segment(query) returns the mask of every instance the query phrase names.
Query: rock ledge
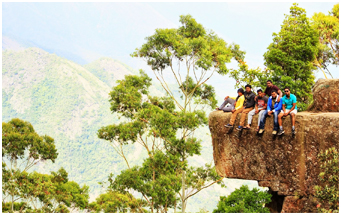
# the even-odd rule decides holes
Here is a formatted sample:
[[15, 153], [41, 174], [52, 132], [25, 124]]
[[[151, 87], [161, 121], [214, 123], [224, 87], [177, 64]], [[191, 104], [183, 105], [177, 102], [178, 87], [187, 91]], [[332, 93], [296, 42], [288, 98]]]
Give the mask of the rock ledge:
[[[257, 136], [255, 129], [257, 126], [258, 115], [254, 116], [250, 130], [244, 130], [240, 132], [234, 128], [231, 133], [227, 134], [229, 129], [223, 126], [229, 122], [232, 113], [225, 113], [222, 111], [215, 111], [209, 114], [209, 127], [212, 135], [213, 153], [216, 170], [220, 175], [225, 177], [252, 180], [257, 180], [259, 186], [268, 187], [273, 195], [273, 201], [269, 206], [272, 212], [316, 212], [316, 200], [314, 197], [314, 186], [319, 184], [318, 175], [320, 171], [317, 156], [322, 151], [333, 146], [339, 148], [339, 112], [334, 112], [322, 113], [302, 112], [298, 113], [296, 119], [296, 136], [291, 136], [291, 121], [289, 116], [284, 120], [283, 126], [286, 133], [282, 136], [272, 136], [273, 121], [272, 117], [267, 119], [263, 136]], [[236, 125], [239, 125], [240, 113], [236, 121]]]

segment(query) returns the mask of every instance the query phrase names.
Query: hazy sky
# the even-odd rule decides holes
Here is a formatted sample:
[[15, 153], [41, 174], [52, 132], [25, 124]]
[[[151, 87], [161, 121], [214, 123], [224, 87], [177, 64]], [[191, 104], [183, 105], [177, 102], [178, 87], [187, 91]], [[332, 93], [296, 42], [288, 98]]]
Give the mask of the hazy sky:
[[[281, 3], [269, 2], [258, 3], [254, 2], [250, 3], [243, 2], [239, 3], [224, 2], [214, 3], [197, 3], [193, 2], [187, 3], [180, 2], [172, 3], [159, 3], [155, 2], [139, 3], [2, 3], [2, 20], [3, 40], [9, 38], [16, 41], [26, 47], [35, 46], [77, 62], [81, 64], [86, 64], [102, 56], [108, 56], [122, 61], [137, 70], [143, 68], [150, 74], [150, 69], [143, 60], [133, 59], [128, 55], [143, 44], [144, 38], [153, 34], [156, 28], [171, 28], [180, 26], [178, 17], [183, 14], [190, 14], [206, 28], [212, 30], [229, 43], [233, 42], [239, 44], [242, 50], [246, 51], [246, 62], [252, 67], [259, 67], [264, 68], [263, 56], [268, 46], [272, 41], [272, 32], [279, 32], [285, 14], [289, 14], [292, 3], [288, 2]], [[228, 94], [235, 93], [234, 80], [216, 75], [209, 83], [215, 85], [219, 99]], [[336, 2], [300, 2], [299, 6], [305, 9], [309, 18], [316, 12], [328, 13]], [[339, 77], [338, 67], [330, 66], [330, 70], [335, 78]], [[315, 78], [323, 78], [323, 73], [317, 72]], [[227, 67], [236, 67], [235, 62]]]

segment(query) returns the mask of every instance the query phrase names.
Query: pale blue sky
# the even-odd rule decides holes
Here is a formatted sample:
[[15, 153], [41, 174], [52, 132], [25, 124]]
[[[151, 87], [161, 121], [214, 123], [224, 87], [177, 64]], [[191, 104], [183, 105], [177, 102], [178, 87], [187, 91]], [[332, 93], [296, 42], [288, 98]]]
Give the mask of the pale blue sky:
[[[155, 2], [139, 3], [2, 3], [3, 36], [14, 40], [26, 47], [35, 46], [77, 62], [81, 64], [86, 64], [102, 56], [108, 56], [122, 61], [137, 70], [143, 68], [152, 76], [151, 70], [143, 60], [133, 59], [128, 55], [144, 43], [144, 38], [153, 34], [156, 28], [171, 28], [179, 26], [179, 16], [183, 14], [190, 14], [206, 28], [212, 30], [229, 43], [233, 42], [240, 45], [241, 49], [246, 51], [246, 61], [252, 67], [259, 67], [264, 68], [263, 54], [268, 46], [272, 41], [272, 32], [279, 32], [285, 14], [289, 14], [291, 2], [278, 3], [274, 2], [265, 2], [261, 3], [253, 2], [249, 3], [245, 2], [237, 3], [226, 2], [212, 3], [197, 3], [193, 2], [187, 3], [180, 2], [170, 3], [161, 3]], [[227, 94], [235, 93], [234, 81], [227, 77], [215, 75], [209, 83], [215, 86], [219, 100]], [[306, 9], [308, 18], [312, 16], [314, 12], [328, 13], [336, 2], [302, 2], [298, 5]], [[338, 67], [330, 66], [330, 70], [335, 78], [339, 77]], [[323, 78], [322, 72], [317, 72], [315, 78]], [[235, 62], [227, 67], [236, 67]]]

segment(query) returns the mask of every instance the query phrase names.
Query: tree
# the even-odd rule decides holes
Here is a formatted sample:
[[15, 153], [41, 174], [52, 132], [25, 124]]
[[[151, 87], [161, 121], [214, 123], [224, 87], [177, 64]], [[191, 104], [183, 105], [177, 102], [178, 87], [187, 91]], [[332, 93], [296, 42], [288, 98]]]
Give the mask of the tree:
[[332, 147], [323, 152], [318, 155], [318, 159], [320, 164], [321, 171], [318, 177], [323, 186], [315, 186], [316, 193], [316, 197], [319, 198], [320, 203], [318, 204], [318, 208], [319, 212], [325, 213], [329, 212], [338, 213], [339, 211], [339, 154], [336, 148]]
[[331, 74], [328, 70], [327, 67], [330, 63], [335, 65], [339, 65], [339, 4], [335, 4], [333, 8], [329, 15], [326, 15], [322, 13], [315, 13], [311, 19], [312, 23], [312, 27], [318, 31], [319, 37], [319, 50], [318, 55], [315, 60], [314, 63], [324, 74], [327, 79], [327, 77], [324, 71], [325, 69], [332, 78]]
[[[7, 123], [3, 122], [2, 127], [2, 154], [3, 158], [2, 167], [2, 175], [3, 211], [14, 212], [14, 211], [25, 212], [43, 212], [47, 213], [56, 212], [69, 212], [69, 209], [73, 209], [78, 208], [83, 209], [87, 206], [88, 198], [88, 186], [81, 187], [76, 183], [72, 181], [68, 181], [67, 172], [62, 168], [57, 172], [51, 172], [51, 175], [43, 174], [35, 172], [29, 174], [27, 171], [36, 164], [43, 161], [50, 160], [54, 162], [58, 154], [54, 144], [53, 138], [45, 135], [40, 137], [34, 130], [32, 125], [28, 122], [18, 119], [13, 119]], [[5, 201], [9, 196], [9, 202]]]
[[[218, 176], [211, 166], [206, 166], [206, 168], [189, 168], [186, 160], [188, 156], [199, 155], [201, 146], [200, 141], [191, 136], [196, 128], [201, 125], [207, 125], [208, 121], [205, 113], [201, 110], [196, 110], [192, 112], [186, 112], [182, 110], [177, 110], [174, 101], [168, 97], [154, 97], [149, 95], [148, 88], [151, 84], [151, 79], [141, 70], [140, 76], [130, 75], [119, 81], [110, 93], [111, 110], [124, 118], [124, 122], [103, 127], [98, 132], [98, 137], [109, 141], [117, 152], [126, 162], [128, 169], [123, 171], [118, 175], [110, 175], [109, 180], [110, 184], [109, 189], [123, 193], [133, 190], [141, 194], [149, 206], [151, 212], [167, 212], [169, 208], [176, 208], [179, 193], [181, 186], [181, 180], [183, 169], [187, 170], [188, 175], [186, 184], [188, 189], [184, 201], [186, 201], [190, 196], [198, 191], [207, 187], [207, 182], [213, 180], [213, 183], [220, 183], [223, 178]], [[135, 144], [140, 144], [148, 153], [148, 158], [144, 159], [142, 165], [131, 167], [126, 157], [122, 145]], [[202, 102], [209, 103], [212, 98], [205, 93], [206, 86], [203, 91], [194, 91], [202, 98]], [[177, 137], [177, 133], [187, 131], [186, 139]], [[188, 88], [193, 87], [189, 84]]]
[[[14, 199], [19, 193], [19, 187], [16, 180], [21, 174], [29, 169], [40, 161], [49, 160], [54, 162], [57, 156], [57, 151], [55, 147], [53, 138], [46, 136], [40, 136], [34, 131], [33, 127], [30, 123], [16, 118], [7, 123], [3, 122], [2, 125], [2, 145], [3, 169], [7, 175], [6, 177], [6, 182], [3, 186], [2, 190], [4, 195], [3, 202], [7, 197], [11, 197], [11, 206], [13, 211], [13, 205], [16, 200]], [[29, 154], [26, 158], [25, 152]], [[18, 165], [18, 161], [22, 162]], [[10, 167], [7, 171], [6, 167]]]
[[[202, 109], [208, 106], [200, 98], [203, 94], [198, 92], [206, 91], [204, 95], [211, 95], [207, 97], [214, 98], [214, 92], [212, 87], [207, 87], [206, 82], [215, 73], [223, 75], [228, 74], [230, 70], [226, 67], [226, 63], [230, 62], [232, 58], [242, 54], [239, 50], [239, 46], [233, 44], [229, 45], [222, 39], [217, 36], [214, 32], [205, 30], [205, 28], [189, 15], [179, 17], [182, 26], [176, 29], [156, 29], [155, 34], [146, 38], [146, 43], [132, 54], [133, 57], [139, 57], [145, 59], [154, 72], [155, 76], [160, 83], [167, 94], [175, 103], [177, 108], [183, 111], [183, 114], [192, 113], [198, 108]], [[182, 212], [185, 212], [185, 207], [187, 196], [185, 193], [186, 185], [186, 172], [183, 168], [182, 173], [182, 192], [179, 193], [182, 204]], [[178, 86], [182, 96], [177, 99], [169, 85], [169, 77], [173, 77]], [[186, 138], [191, 131], [187, 129], [183, 129], [179, 136], [182, 145], [186, 143]], [[215, 99], [211, 99], [209, 106], [214, 109]], [[185, 153], [183, 153], [182, 162], [186, 161]]]
[[273, 70], [273, 74], [272, 78], [274, 83], [281, 89], [287, 86], [290, 87], [292, 93], [296, 95], [298, 102], [298, 109], [305, 109], [308, 105], [312, 98], [311, 89], [314, 82], [313, 72], [316, 68], [313, 63], [317, 57], [319, 44], [318, 33], [311, 25], [308, 18], [307, 19], [305, 10], [297, 6], [297, 4], [294, 4], [290, 9], [290, 15], [286, 15], [286, 17], [282, 24], [280, 32], [273, 34], [273, 43], [270, 44], [267, 51], [264, 55], [265, 63], [268, 69]]
[[97, 197], [95, 202], [90, 203], [88, 208], [92, 212], [101, 213], [99, 212], [110, 213], [135, 213], [135, 212], [139, 213], [148, 212], [144, 209], [139, 209], [139, 206], [146, 206], [146, 203], [142, 201], [139, 199], [135, 199], [134, 196], [129, 193], [123, 194], [119, 192], [111, 191], [105, 192], [107, 193], [101, 194], [98, 198]]
[[264, 205], [271, 202], [271, 194], [264, 191], [260, 191], [256, 188], [249, 190], [248, 185], [244, 185], [237, 189], [228, 196], [221, 196], [217, 206], [218, 208], [213, 210], [213, 213], [270, 213], [269, 209]]

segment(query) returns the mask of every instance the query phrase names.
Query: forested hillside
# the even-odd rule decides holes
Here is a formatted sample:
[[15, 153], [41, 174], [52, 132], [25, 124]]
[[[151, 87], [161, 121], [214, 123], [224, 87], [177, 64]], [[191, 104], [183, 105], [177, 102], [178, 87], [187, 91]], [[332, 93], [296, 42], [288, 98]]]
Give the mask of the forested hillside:
[[[38, 132], [52, 136], [55, 140], [59, 155], [55, 165], [49, 163], [39, 164], [39, 172], [45, 172], [58, 169], [61, 165], [68, 171], [71, 178], [81, 184], [85, 183], [90, 186], [92, 191], [98, 190], [99, 186], [97, 182], [105, 180], [110, 172], [120, 171], [124, 167], [120, 160], [109, 145], [97, 138], [97, 130], [102, 126], [118, 120], [110, 112], [108, 98], [109, 86], [101, 81], [93, 74], [81, 66], [70, 61], [48, 53], [38, 48], [31, 48], [21, 52], [7, 51], [3, 52], [2, 96], [3, 121], [8, 121], [13, 118], [17, 117], [31, 122]], [[121, 72], [130, 73], [128, 69], [124, 70], [122, 66]]]

